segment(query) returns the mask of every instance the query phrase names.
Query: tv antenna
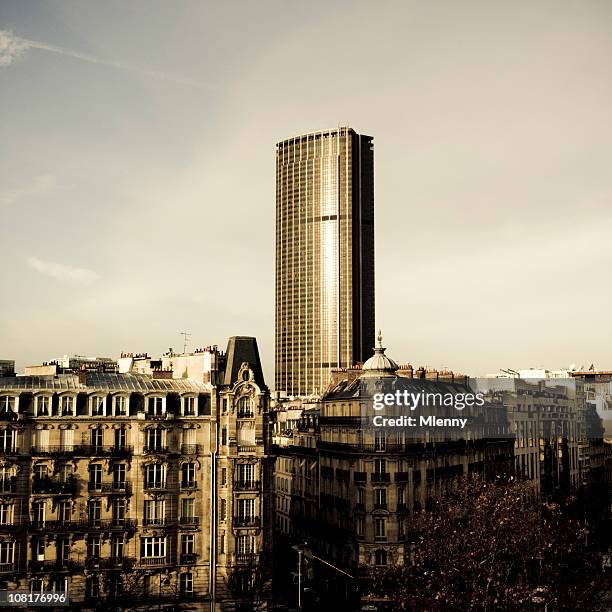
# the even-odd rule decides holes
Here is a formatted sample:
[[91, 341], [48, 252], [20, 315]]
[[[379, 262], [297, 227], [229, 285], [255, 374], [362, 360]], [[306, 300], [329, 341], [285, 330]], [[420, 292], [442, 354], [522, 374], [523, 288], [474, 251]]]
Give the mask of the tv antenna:
[[182, 331], [184, 332], [179, 332], [183, 337], [184, 342], [183, 345], [183, 354], [186, 355], [187, 353], [187, 348], [188, 344], [191, 339], [191, 333], [186, 331]]

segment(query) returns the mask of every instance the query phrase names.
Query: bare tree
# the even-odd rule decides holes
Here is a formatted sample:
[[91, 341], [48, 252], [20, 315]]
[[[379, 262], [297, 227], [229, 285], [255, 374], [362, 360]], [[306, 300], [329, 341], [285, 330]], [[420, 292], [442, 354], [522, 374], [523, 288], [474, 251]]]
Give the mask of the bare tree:
[[456, 488], [434, 504], [433, 510], [415, 515], [410, 553], [404, 561], [404, 565], [367, 571], [369, 593], [386, 598], [392, 610], [564, 610], [581, 608], [595, 610], [596, 579], [601, 567], [597, 555], [586, 547], [586, 531], [582, 522], [572, 514], [572, 499], [565, 504], [543, 504], [535, 500], [531, 483], [508, 476], [489, 482], [479, 476], [462, 479]]

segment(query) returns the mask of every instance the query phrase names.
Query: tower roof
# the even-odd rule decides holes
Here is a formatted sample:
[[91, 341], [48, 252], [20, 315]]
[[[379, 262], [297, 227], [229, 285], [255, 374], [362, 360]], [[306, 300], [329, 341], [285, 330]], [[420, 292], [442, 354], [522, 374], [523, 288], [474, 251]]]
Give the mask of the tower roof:
[[385, 349], [382, 345], [382, 335], [379, 330], [376, 346], [374, 348], [374, 355], [367, 360], [363, 365], [362, 370], [364, 371], [364, 375], [390, 375], [395, 373], [400, 368], [392, 359], [385, 355]]

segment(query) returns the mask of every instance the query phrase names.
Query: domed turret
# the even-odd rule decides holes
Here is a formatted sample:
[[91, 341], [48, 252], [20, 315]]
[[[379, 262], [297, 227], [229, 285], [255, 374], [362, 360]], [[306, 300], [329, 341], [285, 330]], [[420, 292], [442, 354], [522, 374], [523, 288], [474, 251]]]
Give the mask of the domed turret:
[[385, 355], [385, 349], [382, 345], [382, 335], [379, 330], [376, 346], [374, 348], [374, 355], [367, 360], [363, 365], [362, 369], [364, 374], [381, 376], [379, 375], [390, 375], [396, 372], [400, 367], [391, 359]]

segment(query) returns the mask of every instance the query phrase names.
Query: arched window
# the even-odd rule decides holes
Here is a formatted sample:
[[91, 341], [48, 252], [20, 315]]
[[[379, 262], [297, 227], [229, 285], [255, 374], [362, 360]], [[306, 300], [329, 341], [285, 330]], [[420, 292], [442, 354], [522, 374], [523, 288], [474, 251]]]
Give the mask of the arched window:
[[253, 407], [251, 398], [247, 397], [241, 397], [238, 402], [238, 418], [250, 417], [254, 417], [253, 411]]
[[382, 566], [387, 565], [387, 552], [383, 549], [379, 549], [375, 551], [375, 565], [378, 566]]

